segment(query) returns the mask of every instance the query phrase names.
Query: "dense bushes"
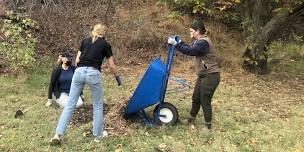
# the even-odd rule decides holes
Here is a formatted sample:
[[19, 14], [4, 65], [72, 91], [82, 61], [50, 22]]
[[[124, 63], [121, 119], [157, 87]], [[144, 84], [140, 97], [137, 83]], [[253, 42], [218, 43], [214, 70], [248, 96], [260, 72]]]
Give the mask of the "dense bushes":
[[204, 19], [207, 18], [212, 18], [215, 20], [220, 21], [232, 27], [239, 28], [241, 28], [242, 22], [244, 22], [247, 20], [240, 14], [241, 8], [240, 6], [239, 8], [240, 2], [241, 4], [240, 0], [165, 0], [165, 2], [169, 4], [175, 10], [181, 11], [181, 12], [189, 14], [189, 13], [195, 15], [199, 16]]
[[37, 41], [37, 37], [34, 35], [34, 31], [38, 29], [37, 23], [29, 18], [26, 18], [12, 12], [7, 12], [7, 18], [2, 22], [1, 33], [0, 53], [3, 58], [8, 61], [9, 67], [12, 71], [17, 72], [21, 70], [27, 69], [35, 63], [34, 52]]

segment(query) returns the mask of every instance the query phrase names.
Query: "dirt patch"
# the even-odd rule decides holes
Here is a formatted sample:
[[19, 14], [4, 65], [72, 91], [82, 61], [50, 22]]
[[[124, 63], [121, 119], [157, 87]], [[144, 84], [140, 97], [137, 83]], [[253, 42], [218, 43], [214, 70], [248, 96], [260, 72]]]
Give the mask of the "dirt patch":
[[79, 126], [77, 125], [88, 123], [92, 121], [92, 116], [93, 112], [92, 105], [87, 105], [84, 107], [78, 108], [74, 111], [70, 124], [72, 127]]
[[[130, 126], [124, 118], [122, 117], [123, 115], [124, 110], [123, 110], [126, 105], [129, 99], [122, 97], [114, 104], [104, 104], [104, 116], [105, 128], [111, 136], [119, 136], [128, 134], [131, 130]], [[93, 118], [93, 109], [92, 105], [86, 105], [85, 107], [79, 108], [74, 111], [73, 116], [70, 123], [71, 127], [74, 127], [92, 122]]]
[[124, 108], [125, 108], [129, 99], [125, 98], [121, 98], [116, 104], [112, 104], [114, 105], [108, 109], [110, 110], [105, 114], [105, 119], [104, 117], [105, 123], [105, 128], [109, 133], [110, 135], [117, 136], [126, 135], [131, 132], [131, 127], [123, 117]]

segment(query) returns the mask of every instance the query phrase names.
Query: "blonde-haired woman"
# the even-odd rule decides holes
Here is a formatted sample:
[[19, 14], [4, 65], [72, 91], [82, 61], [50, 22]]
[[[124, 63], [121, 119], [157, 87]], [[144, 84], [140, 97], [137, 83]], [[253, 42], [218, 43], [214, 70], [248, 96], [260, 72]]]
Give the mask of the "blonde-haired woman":
[[63, 135], [68, 124], [71, 119], [71, 117], [77, 103], [77, 100], [85, 84], [87, 84], [91, 91], [93, 107], [93, 131], [94, 141], [98, 142], [108, 134], [104, 129], [103, 110], [103, 96], [102, 89], [101, 68], [102, 62], [105, 56], [107, 59], [107, 63], [115, 77], [119, 85], [121, 85], [121, 80], [113, 60], [113, 56], [111, 46], [105, 39], [104, 36], [106, 29], [105, 25], [99, 24], [95, 25], [90, 37], [83, 40], [77, 55], [76, 60], [77, 67], [74, 74], [72, 81], [70, 93], [70, 97], [68, 103], [65, 107], [59, 119], [55, 135], [50, 141], [51, 145], [57, 145], [61, 143], [61, 136]]

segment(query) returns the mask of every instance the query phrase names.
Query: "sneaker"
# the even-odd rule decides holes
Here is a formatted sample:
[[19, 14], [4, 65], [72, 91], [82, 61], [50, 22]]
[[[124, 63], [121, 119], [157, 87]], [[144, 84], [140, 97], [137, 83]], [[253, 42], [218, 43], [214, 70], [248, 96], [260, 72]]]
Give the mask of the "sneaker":
[[52, 101], [49, 100], [45, 105], [46, 107], [50, 107], [52, 105]]
[[54, 146], [61, 145], [61, 141], [59, 137], [54, 137], [49, 141], [51, 142], [49, 142], [51, 146]]
[[108, 132], [104, 130], [103, 133], [103, 134], [104, 135], [100, 136], [94, 138], [94, 142], [95, 142], [99, 143], [101, 140], [107, 136], [108, 136]]

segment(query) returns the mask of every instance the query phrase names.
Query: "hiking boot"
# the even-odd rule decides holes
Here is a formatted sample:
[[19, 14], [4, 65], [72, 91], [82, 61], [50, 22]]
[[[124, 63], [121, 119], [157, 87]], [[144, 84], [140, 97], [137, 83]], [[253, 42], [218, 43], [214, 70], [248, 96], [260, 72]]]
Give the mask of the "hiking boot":
[[207, 129], [211, 130], [212, 128], [212, 122], [206, 122], [205, 124], [207, 128]]
[[187, 121], [189, 124], [194, 124], [195, 120], [195, 117], [190, 116]]

